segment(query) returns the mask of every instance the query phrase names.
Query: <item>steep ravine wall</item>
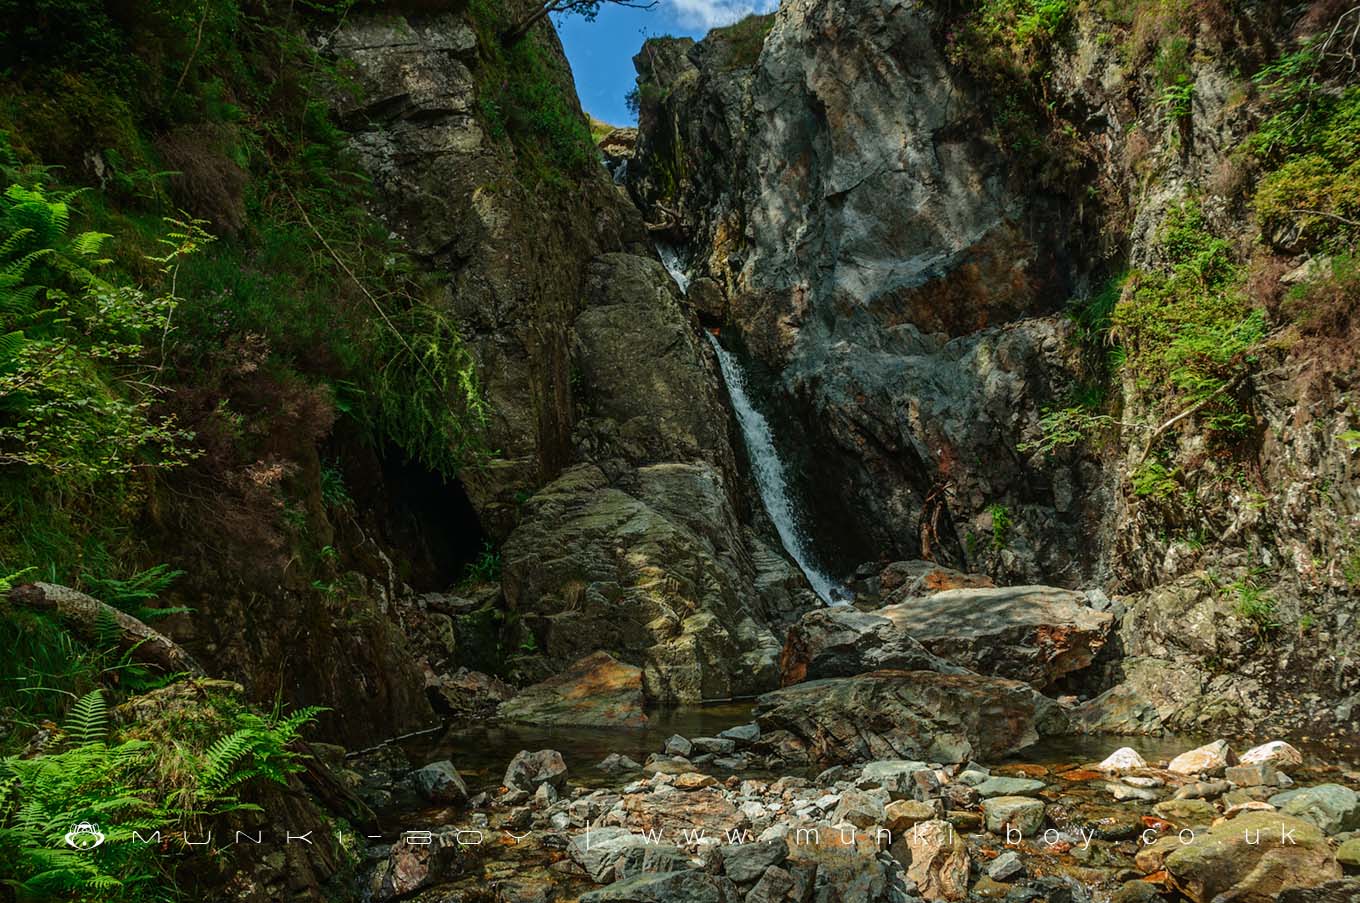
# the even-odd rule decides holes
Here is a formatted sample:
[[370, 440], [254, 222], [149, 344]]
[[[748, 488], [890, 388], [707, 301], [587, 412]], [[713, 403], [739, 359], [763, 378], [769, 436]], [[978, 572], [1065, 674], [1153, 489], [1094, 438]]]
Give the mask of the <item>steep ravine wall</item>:
[[[1093, 686], [1116, 688], [1088, 713], [1091, 726], [1133, 731], [1271, 726], [1296, 733], [1343, 734], [1356, 728], [1360, 662], [1349, 636], [1360, 613], [1353, 428], [1354, 359], [1336, 350], [1353, 339], [1354, 277], [1324, 275], [1354, 247], [1344, 219], [1270, 212], [1300, 151], [1280, 150], [1280, 90], [1267, 67], [1315, 49], [1344, 10], [1334, 4], [1177, 12], [1138, 3], [1117, 16], [1085, 5], [1065, 7], [1057, 24], [1021, 34], [1000, 3], [972, 13], [944, 4], [793, 0], [767, 19], [758, 53], [720, 29], [701, 42], [653, 38], [638, 55], [640, 132], [628, 186], [652, 222], [688, 244], [696, 261], [696, 306], [780, 374], [774, 401], [802, 425], [819, 530], [854, 536], [871, 560], [925, 557], [1011, 582], [1100, 587], [1116, 596], [1123, 624], [1098, 665]], [[1324, 111], [1355, 96], [1344, 65], [1312, 61]], [[1282, 144], [1318, 148], [1333, 127], [1322, 116]], [[1193, 254], [1221, 270], [1189, 282]]]

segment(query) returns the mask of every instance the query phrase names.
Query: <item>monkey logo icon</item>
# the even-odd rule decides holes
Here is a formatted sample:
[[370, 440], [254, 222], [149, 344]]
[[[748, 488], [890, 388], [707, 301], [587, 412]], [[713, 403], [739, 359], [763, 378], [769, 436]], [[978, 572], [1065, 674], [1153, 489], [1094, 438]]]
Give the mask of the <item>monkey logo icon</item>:
[[86, 822], [77, 823], [64, 837], [66, 844], [78, 850], [91, 850], [101, 845], [105, 839], [105, 835], [97, 824]]

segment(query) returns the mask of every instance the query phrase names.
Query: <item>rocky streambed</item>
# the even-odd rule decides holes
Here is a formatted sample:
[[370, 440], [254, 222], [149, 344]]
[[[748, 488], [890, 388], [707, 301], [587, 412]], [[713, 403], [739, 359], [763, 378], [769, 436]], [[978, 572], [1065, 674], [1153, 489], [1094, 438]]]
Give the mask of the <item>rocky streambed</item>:
[[[434, 901], [721, 903], [954, 900], [1071, 901], [1351, 900], [1360, 894], [1360, 879], [1345, 878], [1360, 865], [1360, 773], [1304, 754], [1285, 742], [1267, 742], [1238, 754], [1226, 740], [1186, 748], [1183, 741], [1144, 739], [1119, 750], [1106, 738], [1071, 739], [1050, 754], [1041, 746], [997, 762], [946, 763], [894, 758], [833, 766], [815, 773], [781, 758], [779, 746], [752, 721], [702, 736], [670, 735], [641, 760], [633, 756], [639, 735], [616, 729], [576, 732], [568, 749], [534, 748], [515, 752], [491, 781], [475, 779], [498, 748], [468, 749], [417, 768], [407, 752], [393, 746], [352, 759], [350, 778], [377, 808], [405, 814], [388, 820], [389, 837], [367, 849], [363, 878], [369, 899]], [[672, 723], [729, 720], [739, 709], [729, 707], [716, 718], [695, 712], [672, 717]], [[627, 751], [592, 758], [612, 743]], [[1108, 753], [1099, 759], [1079, 755], [1098, 748]]]

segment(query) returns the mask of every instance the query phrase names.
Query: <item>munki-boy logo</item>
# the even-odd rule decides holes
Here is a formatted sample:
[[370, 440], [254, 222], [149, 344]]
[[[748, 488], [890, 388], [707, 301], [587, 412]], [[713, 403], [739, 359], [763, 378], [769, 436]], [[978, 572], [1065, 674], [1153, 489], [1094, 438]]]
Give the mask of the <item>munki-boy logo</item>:
[[64, 838], [67, 845], [79, 850], [91, 850], [101, 845], [105, 840], [105, 834], [100, 830], [99, 825], [87, 822], [82, 822], [73, 826]]

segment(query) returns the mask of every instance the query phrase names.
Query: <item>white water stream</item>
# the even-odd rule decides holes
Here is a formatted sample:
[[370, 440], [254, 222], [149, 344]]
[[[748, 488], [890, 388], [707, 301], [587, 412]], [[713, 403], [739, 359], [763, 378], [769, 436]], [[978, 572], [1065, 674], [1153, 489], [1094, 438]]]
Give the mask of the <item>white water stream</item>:
[[[779, 455], [768, 419], [756, 407], [750, 394], [746, 373], [739, 360], [722, 346], [714, 335], [706, 333], [717, 356], [721, 372], [743, 436], [749, 463], [760, 498], [787, 552], [799, 566], [812, 588], [823, 601], [830, 605], [843, 604], [850, 602], [851, 593], [818, 565], [810, 550], [811, 541], [791, 492], [787, 466]], [[688, 289], [689, 279], [675, 249], [659, 244], [657, 250], [660, 258], [682, 293]]]

